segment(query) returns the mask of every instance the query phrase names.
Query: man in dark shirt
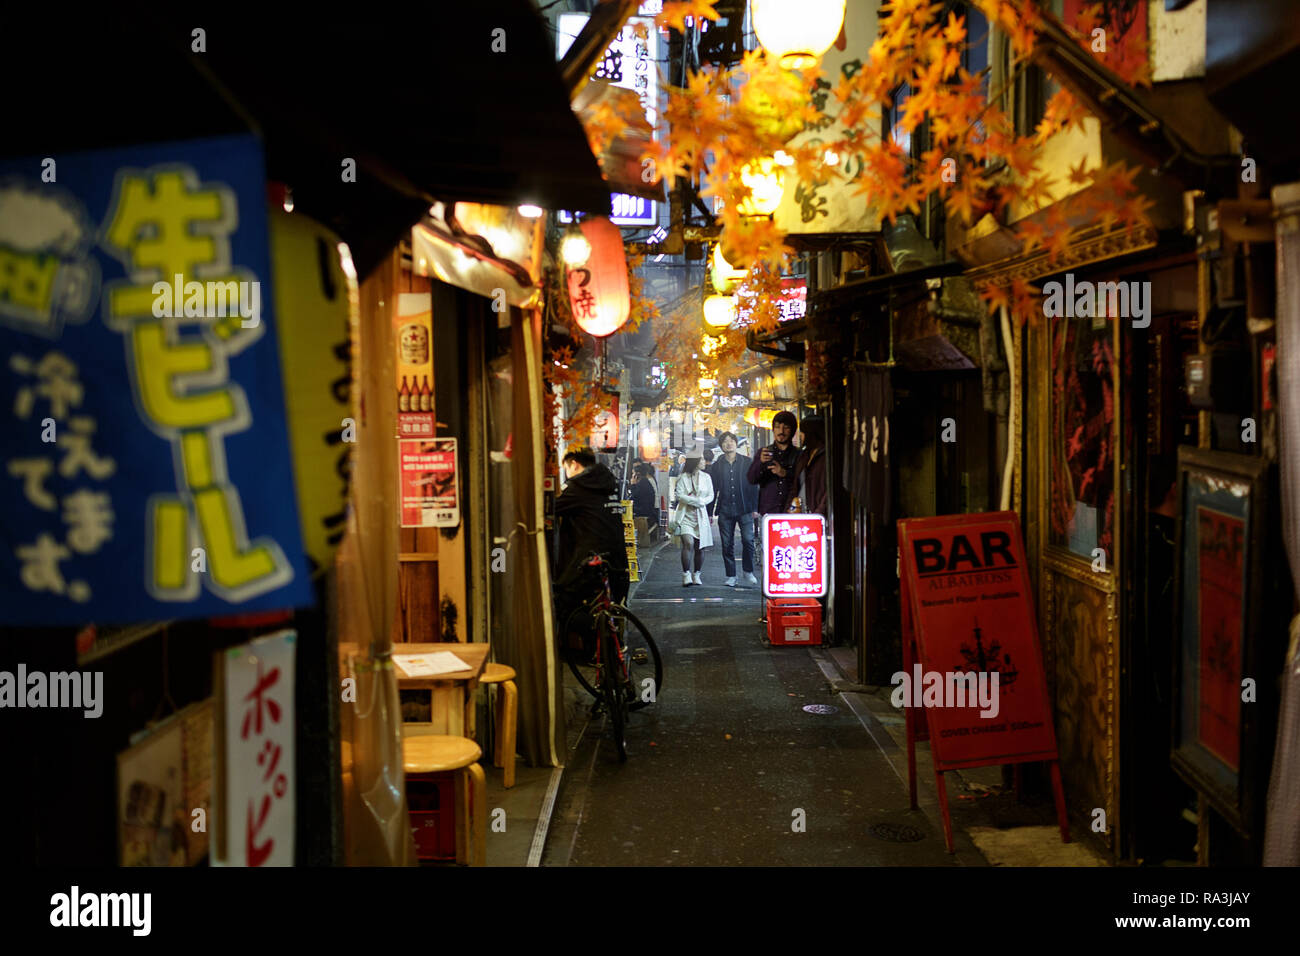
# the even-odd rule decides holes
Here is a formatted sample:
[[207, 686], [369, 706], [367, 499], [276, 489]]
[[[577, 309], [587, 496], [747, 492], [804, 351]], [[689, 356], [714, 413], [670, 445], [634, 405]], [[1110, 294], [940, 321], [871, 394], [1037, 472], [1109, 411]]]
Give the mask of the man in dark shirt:
[[714, 506], [717, 516], [726, 576], [725, 585], [731, 587], [736, 586], [736, 563], [734, 553], [734, 537], [736, 526], [740, 525], [742, 540], [742, 562], [746, 583], [757, 586], [758, 582], [753, 573], [754, 522], [758, 504], [757, 488], [747, 479], [751, 459], [737, 453], [737, 439], [731, 432], [724, 432], [719, 438], [719, 446], [723, 453], [712, 465], [709, 472], [715, 491]]

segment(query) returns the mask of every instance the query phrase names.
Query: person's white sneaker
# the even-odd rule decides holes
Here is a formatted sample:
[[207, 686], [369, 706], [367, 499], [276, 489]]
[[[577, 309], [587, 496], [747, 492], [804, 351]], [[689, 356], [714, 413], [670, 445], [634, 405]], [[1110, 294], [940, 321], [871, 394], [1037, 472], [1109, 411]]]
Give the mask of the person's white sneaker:
[[757, 586], [759, 582], [753, 573], [745, 573], [745, 583], [752, 585]]
[[732, 577], [727, 577], [724, 582], [725, 586], [734, 588], [736, 583], [736, 579], [733, 575]]
[[701, 574], [703, 573], [697, 570], [694, 574], [694, 585], [702, 585]]
[[692, 585], [694, 583], [693, 581], [691, 572], [684, 572], [683, 585], [684, 587]]

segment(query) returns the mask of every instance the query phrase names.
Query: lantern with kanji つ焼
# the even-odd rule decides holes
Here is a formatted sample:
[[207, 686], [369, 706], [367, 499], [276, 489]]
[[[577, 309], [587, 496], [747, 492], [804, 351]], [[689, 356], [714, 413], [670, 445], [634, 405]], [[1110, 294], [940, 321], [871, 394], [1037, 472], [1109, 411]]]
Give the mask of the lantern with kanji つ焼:
[[621, 231], [606, 218], [593, 218], [582, 222], [580, 228], [592, 249], [584, 266], [566, 268], [567, 285], [573, 317], [583, 331], [600, 338], [613, 334], [628, 320], [630, 308], [627, 266]]

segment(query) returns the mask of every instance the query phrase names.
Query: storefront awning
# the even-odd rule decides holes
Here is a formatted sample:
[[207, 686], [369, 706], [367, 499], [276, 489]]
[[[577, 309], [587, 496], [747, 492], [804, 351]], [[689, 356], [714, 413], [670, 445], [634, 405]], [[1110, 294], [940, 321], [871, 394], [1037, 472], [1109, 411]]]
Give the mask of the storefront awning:
[[[0, 68], [8, 89], [32, 91], [10, 103], [3, 154], [57, 157], [60, 152], [227, 134], [252, 128], [262, 136], [268, 177], [290, 185], [296, 209], [330, 226], [348, 242], [362, 276], [385, 255], [436, 200], [513, 206], [526, 201], [546, 208], [608, 213], [609, 192], [561, 81], [545, 25], [528, 0], [477, 0], [463, 4], [425, 4], [400, 10], [363, 4], [342, 16], [307, 15], [265, 4], [255, 15], [219, 7], [198, 17], [179, 8], [138, 17], [116, 9], [80, 12], [74, 29], [38, 10], [26, 24], [20, 12], [6, 25]], [[355, 160], [355, 176], [345, 175], [348, 159]]]

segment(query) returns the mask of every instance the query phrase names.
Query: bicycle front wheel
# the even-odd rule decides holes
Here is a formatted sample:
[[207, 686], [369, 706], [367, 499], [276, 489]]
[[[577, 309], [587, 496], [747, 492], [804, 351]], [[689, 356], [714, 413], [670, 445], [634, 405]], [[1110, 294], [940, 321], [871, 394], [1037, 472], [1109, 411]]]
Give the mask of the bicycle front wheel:
[[614, 739], [620, 761], [626, 761], [627, 753], [625, 736], [628, 712], [628, 689], [625, 684], [624, 665], [620, 660], [621, 654], [617, 635], [613, 628], [605, 627], [601, 639], [605, 643], [602, 652], [601, 688], [606, 710], [609, 716]]

